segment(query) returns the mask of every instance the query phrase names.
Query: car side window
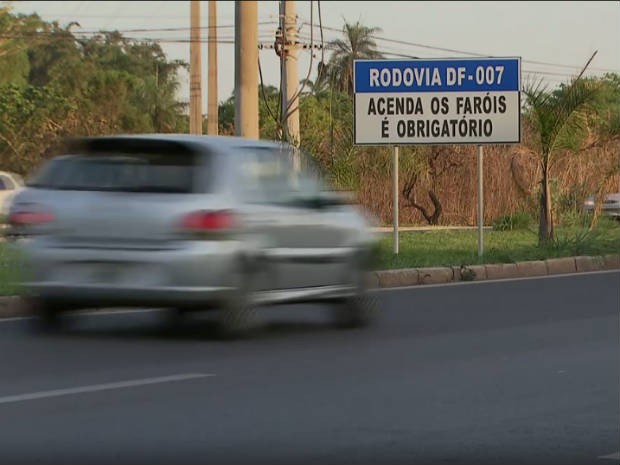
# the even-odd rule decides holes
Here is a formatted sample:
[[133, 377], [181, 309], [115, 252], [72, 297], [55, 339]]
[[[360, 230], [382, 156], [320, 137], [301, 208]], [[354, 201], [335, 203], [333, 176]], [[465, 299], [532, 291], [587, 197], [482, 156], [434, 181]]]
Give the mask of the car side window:
[[312, 206], [313, 200], [317, 198], [322, 188], [322, 184], [316, 170], [304, 160], [308, 155], [300, 152], [298, 169], [293, 168], [296, 164], [294, 152], [289, 148], [260, 148], [246, 150], [241, 157], [242, 182], [240, 186], [244, 200], [249, 203], [275, 204], [285, 206], [297, 207]]
[[268, 148], [253, 148], [245, 151], [240, 158], [240, 164], [242, 180], [241, 190], [244, 200], [249, 203], [278, 204], [286, 203], [291, 197], [293, 189], [290, 176], [291, 170], [290, 164], [285, 154], [276, 149]]
[[0, 190], [7, 190], [11, 189], [8, 179], [5, 176], [1, 175], [0, 176]]

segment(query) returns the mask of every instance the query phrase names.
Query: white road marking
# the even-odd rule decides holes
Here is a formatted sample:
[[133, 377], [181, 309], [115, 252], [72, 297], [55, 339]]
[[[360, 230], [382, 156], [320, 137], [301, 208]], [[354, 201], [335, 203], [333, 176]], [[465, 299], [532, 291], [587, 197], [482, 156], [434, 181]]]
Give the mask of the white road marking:
[[55, 397], [78, 394], [134, 387], [180, 381], [196, 379], [215, 376], [214, 374], [198, 373], [191, 373], [187, 374], [179, 374], [175, 375], [151, 378], [147, 378], [117, 382], [100, 384], [53, 390], [43, 391], [0, 397], [0, 404], [20, 402]]
[[618, 451], [618, 452], [603, 456], [599, 456], [598, 458], [600, 459], [619, 460], [620, 460], [620, 451]]

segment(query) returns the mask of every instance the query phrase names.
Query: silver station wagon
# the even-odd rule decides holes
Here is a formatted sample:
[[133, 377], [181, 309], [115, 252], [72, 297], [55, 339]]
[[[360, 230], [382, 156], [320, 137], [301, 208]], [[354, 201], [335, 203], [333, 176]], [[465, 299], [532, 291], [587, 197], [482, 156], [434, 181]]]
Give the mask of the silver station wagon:
[[146, 307], [169, 308], [176, 316], [191, 310], [218, 309], [222, 335], [241, 335], [249, 329], [256, 306], [321, 301], [333, 306], [335, 322], [341, 326], [365, 326], [374, 314], [366, 280], [376, 242], [364, 212], [327, 189], [305, 156], [280, 143], [229, 137], [174, 135], [128, 135], [72, 139], [63, 154], [52, 158], [38, 170], [10, 205], [8, 237], [24, 261], [23, 286], [31, 308], [46, 325], [56, 324], [64, 311], [97, 307]]

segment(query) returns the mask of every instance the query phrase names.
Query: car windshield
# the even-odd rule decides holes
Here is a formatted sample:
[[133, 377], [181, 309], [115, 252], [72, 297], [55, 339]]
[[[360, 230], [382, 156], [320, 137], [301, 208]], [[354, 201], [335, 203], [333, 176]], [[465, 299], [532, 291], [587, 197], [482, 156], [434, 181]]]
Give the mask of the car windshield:
[[159, 193], [163, 192], [176, 193], [189, 193], [194, 191], [195, 165], [195, 156], [190, 154], [134, 153], [129, 155], [121, 153], [102, 153], [94, 155], [71, 155], [55, 159], [46, 164], [26, 185], [33, 187], [61, 190], [79, 190]]

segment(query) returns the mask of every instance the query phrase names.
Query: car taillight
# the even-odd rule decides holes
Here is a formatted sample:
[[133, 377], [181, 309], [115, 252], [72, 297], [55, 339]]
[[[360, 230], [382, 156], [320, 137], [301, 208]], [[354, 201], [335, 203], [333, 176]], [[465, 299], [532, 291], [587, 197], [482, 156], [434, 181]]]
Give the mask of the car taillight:
[[10, 225], [15, 226], [28, 226], [45, 224], [53, 222], [55, 220], [55, 216], [51, 213], [47, 212], [14, 212], [9, 216], [8, 221]]
[[212, 232], [227, 231], [235, 227], [236, 223], [234, 214], [230, 211], [226, 210], [214, 211], [198, 211], [187, 214], [181, 221], [181, 226], [185, 231], [192, 232]]

